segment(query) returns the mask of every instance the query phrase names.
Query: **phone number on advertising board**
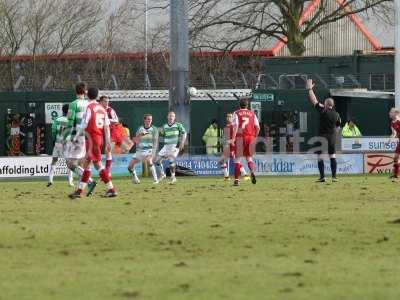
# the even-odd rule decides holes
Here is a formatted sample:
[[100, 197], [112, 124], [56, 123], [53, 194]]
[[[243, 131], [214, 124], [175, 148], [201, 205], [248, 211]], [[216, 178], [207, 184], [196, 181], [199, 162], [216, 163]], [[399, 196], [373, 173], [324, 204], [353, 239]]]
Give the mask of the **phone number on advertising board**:
[[189, 161], [191, 160], [187, 160], [183, 161], [179, 161], [176, 163], [180, 166], [194, 170], [205, 169], [219, 169], [218, 161], [214, 160], [213, 161], [209, 160], [208, 161], [202, 160], [197, 160]]

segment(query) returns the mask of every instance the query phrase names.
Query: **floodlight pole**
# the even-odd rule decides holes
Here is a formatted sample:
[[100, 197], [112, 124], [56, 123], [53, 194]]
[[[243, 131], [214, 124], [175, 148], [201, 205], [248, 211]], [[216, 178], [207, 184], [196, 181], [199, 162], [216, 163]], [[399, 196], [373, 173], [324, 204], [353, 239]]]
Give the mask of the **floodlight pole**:
[[189, 133], [190, 131], [190, 108], [188, 92], [189, 60], [188, 33], [188, 0], [170, 0], [170, 76], [169, 99], [169, 108], [175, 111], [178, 122], [182, 122]]
[[144, 88], [147, 90], [149, 87], [148, 68], [148, 0], [145, 0], [145, 22], [144, 35], [145, 44], [144, 71]]
[[400, 109], [400, 0], [396, 0], [394, 1], [395, 7], [395, 106]]

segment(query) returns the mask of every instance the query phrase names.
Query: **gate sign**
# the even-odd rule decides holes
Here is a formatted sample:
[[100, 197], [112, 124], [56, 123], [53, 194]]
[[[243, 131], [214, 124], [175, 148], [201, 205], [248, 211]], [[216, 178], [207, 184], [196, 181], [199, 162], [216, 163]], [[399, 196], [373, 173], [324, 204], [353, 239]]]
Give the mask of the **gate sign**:
[[63, 107], [64, 103], [45, 103], [45, 120], [46, 124], [52, 124], [55, 119], [61, 116], [62, 116], [62, 105]]

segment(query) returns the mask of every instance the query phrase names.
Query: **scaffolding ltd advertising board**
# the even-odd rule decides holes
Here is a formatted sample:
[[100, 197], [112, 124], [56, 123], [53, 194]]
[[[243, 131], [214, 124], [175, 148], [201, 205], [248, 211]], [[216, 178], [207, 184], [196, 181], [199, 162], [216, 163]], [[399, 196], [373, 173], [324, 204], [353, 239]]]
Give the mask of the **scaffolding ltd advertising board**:
[[[49, 156], [22, 156], [20, 157], [0, 157], [0, 179], [11, 178], [39, 178], [48, 176], [49, 171], [52, 158]], [[125, 155], [119, 155], [114, 157], [111, 172], [113, 176], [123, 176], [128, 175], [127, 167], [132, 155], [127, 154]], [[58, 160], [55, 166], [55, 176], [67, 176], [67, 169], [65, 159], [62, 158]], [[142, 174], [142, 164], [136, 164], [136, 170], [138, 174]], [[97, 172], [95, 170], [92, 175], [97, 176]], [[106, 160], [104, 156], [102, 160]]]

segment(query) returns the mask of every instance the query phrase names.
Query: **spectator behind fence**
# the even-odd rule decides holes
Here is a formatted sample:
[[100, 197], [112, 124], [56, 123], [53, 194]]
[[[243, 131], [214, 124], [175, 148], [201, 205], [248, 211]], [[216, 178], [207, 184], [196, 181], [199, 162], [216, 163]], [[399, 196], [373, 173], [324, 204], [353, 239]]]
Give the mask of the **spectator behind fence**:
[[342, 131], [342, 136], [345, 137], [358, 137], [362, 136], [362, 135], [358, 127], [356, 126], [355, 121], [353, 118], [350, 118], [343, 128]]
[[[218, 145], [219, 141], [218, 128], [219, 128], [218, 123], [216, 119], [213, 119], [210, 123], [210, 125], [205, 132], [202, 138], [204, 143], [206, 144], [206, 151], [207, 155], [214, 155], [218, 154]], [[222, 134], [219, 135], [222, 136]]]

